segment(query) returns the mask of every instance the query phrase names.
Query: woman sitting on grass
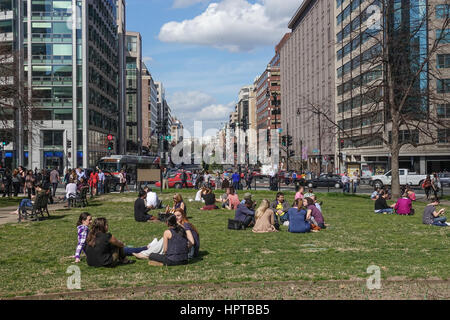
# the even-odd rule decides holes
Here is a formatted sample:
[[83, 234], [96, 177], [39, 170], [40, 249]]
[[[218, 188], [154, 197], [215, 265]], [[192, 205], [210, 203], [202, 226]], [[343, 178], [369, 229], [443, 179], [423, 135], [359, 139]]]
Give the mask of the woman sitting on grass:
[[131, 256], [135, 253], [138, 253], [147, 249], [149, 247], [133, 248], [126, 247], [124, 243], [115, 238], [111, 233], [108, 233], [108, 224], [106, 218], [96, 218], [93, 224], [92, 229], [89, 233], [86, 241], [87, 243], [85, 250], [88, 265], [94, 267], [114, 267], [121, 264], [130, 264], [135, 262], [127, 259], [127, 256]]
[[297, 186], [296, 189], [295, 199], [294, 200], [300, 199], [303, 200], [304, 196], [304, 187], [302, 186]]
[[79, 263], [80, 261], [80, 257], [82, 250], [86, 253], [85, 249], [85, 245], [87, 237], [89, 233], [89, 226], [90, 226], [92, 222], [92, 218], [90, 214], [86, 212], [84, 212], [80, 214], [80, 216], [77, 225], [78, 243], [76, 248], [75, 255], [72, 257], [75, 258], [75, 263]]
[[168, 205], [165, 212], [167, 214], [169, 213], [174, 214], [176, 210], [180, 208], [187, 214], [187, 208], [185, 204], [181, 195], [182, 194], [176, 193], [173, 197], [173, 204], [172, 208]]
[[215, 195], [210, 188], [205, 188], [205, 193], [201, 195], [205, 202], [205, 206], [199, 210], [201, 210], [206, 211], [219, 209], [216, 205], [216, 199]]
[[256, 220], [255, 225], [252, 230], [255, 233], [262, 233], [275, 232], [279, 231], [275, 227], [274, 211], [270, 208], [270, 203], [267, 199], [263, 199], [258, 209], [256, 210], [255, 217]]
[[230, 187], [229, 190], [227, 200], [227, 204], [225, 207], [226, 209], [231, 210], [236, 210], [240, 203], [239, 198], [237, 194], [235, 191], [234, 187]]
[[164, 232], [163, 237], [163, 254], [158, 254], [154, 253], [150, 254], [149, 259], [149, 265], [156, 266], [169, 266], [184, 265], [188, 263], [188, 255], [189, 251], [188, 244], [189, 243], [185, 229], [177, 223], [177, 219], [175, 216], [171, 216], [167, 221], [168, 229]]
[[317, 226], [321, 229], [325, 229], [326, 227], [325, 225], [323, 216], [321, 211], [317, 208], [313, 199], [309, 197], [304, 199], [303, 200], [303, 206], [307, 208], [307, 215], [306, 219], [316, 226]]
[[295, 233], [307, 233], [311, 231], [311, 226], [309, 221], [307, 221], [306, 216], [307, 214], [306, 207], [301, 205], [305, 202], [300, 198], [295, 200], [294, 207], [290, 208], [287, 213], [287, 220], [289, 224], [288, 232]]
[[188, 246], [190, 249], [188, 255], [188, 259], [191, 259], [199, 256], [200, 240], [199, 234], [198, 231], [192, 223], [190, 223], [182, 209], [177, 209], [175, 212], [175, 216], [177, 220], [177, 223], [181, 226], [186, 230], [186, 234], [189, 241]]
[[402, 215], [410, 215], [412, 211], [412, 202], [408, 195], [407, 191], [405, 191], [405, 192], [402, 197], [403, 198], [398, 199], [397, 203], [395, 204], [394, 208], [397, 214]]

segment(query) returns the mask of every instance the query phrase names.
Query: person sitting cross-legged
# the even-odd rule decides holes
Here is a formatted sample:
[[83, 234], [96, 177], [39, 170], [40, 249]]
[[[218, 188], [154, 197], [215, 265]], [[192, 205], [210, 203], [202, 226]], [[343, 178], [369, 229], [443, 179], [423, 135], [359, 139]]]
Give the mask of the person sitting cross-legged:
[[279, 225], [281, 222], [281, 224], [288, 220], [286, 215], [285, 215], [290, 208], [289, 204], [285, 199], [284, 193], [280, 192], [278, 192], [276, 198], [276, 200], [271, 204], [271, 208], [275, 213], [275, 226], [278, 230], [279, 229]]
[[149, 259], [149, 265], [156, 266], [169, 266], [184, 265], [188, 263], [189, 246], [188, 244], [189, 242], [185, 228], [178, 224], [176, 216], [172, 215], [167, 221], [168, 229], [164, 232], [163, 237], [163, 254], [155, 253], [150, 254]]
[[147, 192], [143, 191], [145, 190], [140, 190], [138, 199], [135, 201], [134, 208], [134, 213], [135, 221], [140, 222], [156, 221], [157, 219], [151, 215], [147, 214], [150, 210], [151, 209], [146, 206], [145, 200], [147, 196]]
[[287, 213], [287, 220], [289, 223], [288, 232], [295, 233], [309, 233], [311, 230], [311, 225], [309, 221], [307, 221], [307, 208], [302, 204], [307, 203], [304, 199], [297, 198], [294, 203], [294, 207], [290, 208]]
[[245, 228], [249, 227], [254, 224], [255, 211], [254, 210], [254, 202], [251, 200], [246, 200], [245, 204], [239, 204], [235, 212], [235, 216], [234, 220], [237, 220], [242, 222]]
[[445, 209], [443, 208], [438, 211], [436, 210], [436, 206], [438, 206], [440, 202], [438, 198], [433, 196], [430, 199], [430, 203], [425, 207], [423, 217], [423, 224], [438, 226], [443, 227], [450, 226], [450, 224], [446, 223], [447, 219], [446, 217], [442, 216], [445, 213]]
[[275, 227], [274, 213], [272, 209], [270, 209], [270, 203], [267, 199], [263, 199], [259, 207], [256, 211], [255, 216], [255, 225], [252, 230], [255, 233], [261, 233], [276, 232], [278, 231]]
[[375, 202], [375, 213], [388, 214], [392, 214], [394, 210], [395, 209], [393, 209], [395, 205], [389, 206], [386, 201], [387, 198], [388, 200], [389, 195], [387, 192], [383, 191], [381, 191], [376, 201]]
[[407, 191], [405, 191], [405, 192], [402, 197], [403, 198], [398, 199], [397, 203], [396, 203], [394, 208], [396, 213], [400, 215], [410, 215], [412, 211], [412, 202], [408, 195]]

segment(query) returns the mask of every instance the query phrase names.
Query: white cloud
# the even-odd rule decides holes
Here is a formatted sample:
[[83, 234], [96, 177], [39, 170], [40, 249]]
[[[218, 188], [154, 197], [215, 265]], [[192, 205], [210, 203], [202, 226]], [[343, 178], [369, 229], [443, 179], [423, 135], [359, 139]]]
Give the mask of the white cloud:
[[160, 41], [209, 46], [228, 50], [232, 52], [249, 51], [259, 46], [275, 45], [288, 30], [287, 24], [301, 3], [301, 0], [260, 0], [255, 3], [251, 3], [246, 0], [223, 0], [217, 3], [211, 3], [203, 13], [192, 19], [179, 22], [170, 22], [163, 25], [158, 36]]
[[176, 92], [168, 97], [168, 102], [171, 107], [175, 112], [180, 113], [184, 113], [195, 112], [203, 108], [208, 105], [215, 104], [215, 99], [211, 96], [202, 92], [196, 91], [189, 91], [187, 92]]
[[234, 111], [234, 102], [232, 102], [227, 105], [219, 104], [215, 104], [205, 107], [196, 114], [195, 118], [196, 120], [205, 121], [211, 121], [215, 122], [220, 121], [224, 121], [228, 120], [228, 118], [231, 112]]
[[174, 0], [173, 7], [174, 8], [185, 8], [189, 7], [198, 3], [206, 3], [210, 1], [211, 0]]
[[154, 59], [152, 57], [148, 56], [144, 56], [142, 59], [147, 65], [153, 63], [154, 61]]

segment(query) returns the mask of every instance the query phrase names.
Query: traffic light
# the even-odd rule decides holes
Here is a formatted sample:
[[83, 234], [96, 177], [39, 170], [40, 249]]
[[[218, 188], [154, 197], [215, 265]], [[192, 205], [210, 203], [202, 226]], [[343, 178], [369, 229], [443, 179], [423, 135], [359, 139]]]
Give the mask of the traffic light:
[[289, 153], [289, 157], [295, 157], [295, 151], [294, 150], [290, 150]]
[[10, 143], [7, 141], [2, 141], [1, 144], [2, 147], [4, 147], [8, 144]]
[[67, 140], [67, 149], [70, 149], [72, 146], [72, 141], [71, 140]]
[[293, 144], [293, 137], [289, 135], [287, 137], [287, 144], [288, 146], [292, 146]]
[[340, 142], [340, 149], [343, 149], [345, 145], [345, 143], [344, 139], [341, 139]]
[[282, 136], [282, 145], [285, 146], [287, 145], [287, 137], [286, 136]]
[[113, 142], [109, 142], [108, 145], [108, 151], [112, 151], [114, 147], [114, 143]]

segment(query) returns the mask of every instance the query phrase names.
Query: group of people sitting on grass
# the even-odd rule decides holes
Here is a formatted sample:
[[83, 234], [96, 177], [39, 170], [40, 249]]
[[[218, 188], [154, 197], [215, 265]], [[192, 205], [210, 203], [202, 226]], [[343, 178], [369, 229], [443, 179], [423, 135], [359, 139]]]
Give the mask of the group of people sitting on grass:
[[280, 225], [288, 226], [288, 232], [297, 233], [317, 232], [326, 227], [320, 204], [317, 203], [315, 195], [304, 197], [303, 193], [295, 199], [292, 206], [286, 201], [284, 193], [278, 192], [275, 200], [271, 204], [268, 199], [263, 199], [257, 209], [256, 204], [252, 199], [252, 194], [245, 193], [244, 200], [237, 205], [234, 220], [241, 222], [244, 228], [253, 227], [252, 231], [256, 233], [276, 232], [280, 230]]
[[[408, 186], [402, 189], [402, 197], [398, 199], [396, 204], [388, 205], [387, 202], [391, 197], [389, 190], [377, 188], [370, 197], [375, 203], [375, 213], [380, 214], [393, 214], [395, 213], [399, 215], [414, 215], [415, 211], [412, 205], [416, 200], [416, 196], [413, 190]], [[450, 225], [447, 221], [447, 219], [444, 215], [445, 209], [437, 211], [436, 206], [438, 206], [440, 202], [439, 197], [433, 196], [427, 200], [429, 200], [429, 204], [425, 208], [423, 216], [423, 224], [432, 225], [445, 227]]]
[[74, 257], [76, 263], [80, 262], [80, 256], [83, 251], [86, 255], [87, 265], [94, 267], [114, 267], [121, 264], [129, 264], [135, 262], [127, 258], [133, 256], [139, 259], [149, 260], [149, 265], [160, 266], [171, 266], [187, 264], [189, 260], [199, 256], [200, 240], [198, 230], [188, 220], [182, 209], [178, 209], [168, 218], [167, 223], [168, 228], [163, 234], [161, 239], [155, 239], [146, 246], [140, 247], [129, 247], [112, 235], [109, 231], [108, 223], [106, 218], [98, 218], [93, 221], [91, 215], [85, 212], [80, 215], [77, 225], [78, 242]]

